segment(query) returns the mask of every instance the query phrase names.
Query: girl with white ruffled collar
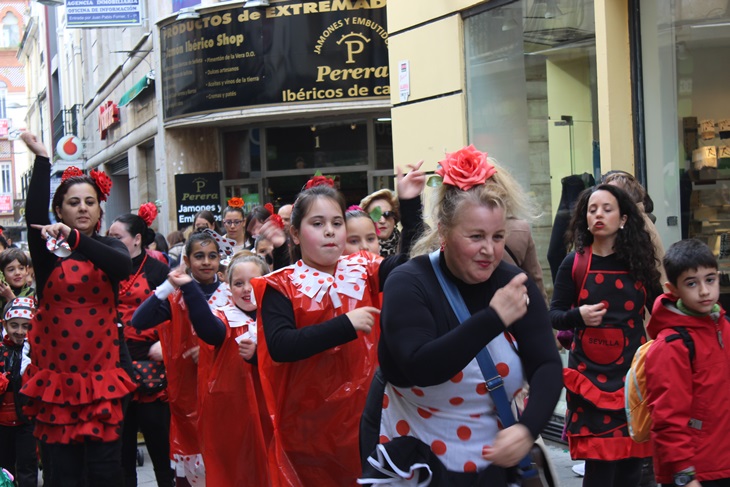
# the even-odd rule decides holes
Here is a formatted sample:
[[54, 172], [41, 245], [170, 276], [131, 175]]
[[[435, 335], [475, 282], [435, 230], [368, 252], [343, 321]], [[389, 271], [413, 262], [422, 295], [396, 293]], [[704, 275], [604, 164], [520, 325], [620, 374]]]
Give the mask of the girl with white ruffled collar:
[[[264, 396], [274, 424], [274, 434], [269, 472], [273, 484], [286, 480], [287, 485], [354, 485], [360, 471], [358, 439], [358, 426], [369, 386], [377, 364], [379, 293], [388, 271], [406, 259], [403, 254], [386, 260], [365, 251], [342, 257], [346, 241], [345, 204], [342, 195], [334, 189], [331, 180], [320, 176], [310, 181], [294, 203], [291, 219], [292, 265], [253, 281], [255, 297], [259, 304], [259, 335], [258, 358]], [[399, 174], [398, 191], [403, 200], [418, 198], [426, 182], [419, 163], [405, 176]]]

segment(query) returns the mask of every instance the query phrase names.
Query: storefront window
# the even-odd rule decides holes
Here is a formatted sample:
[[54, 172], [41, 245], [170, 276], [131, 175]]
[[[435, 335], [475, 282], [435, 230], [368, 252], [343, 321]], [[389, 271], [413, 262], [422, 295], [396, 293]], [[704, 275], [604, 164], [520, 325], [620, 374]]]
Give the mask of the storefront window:
[[[572, 175], [586, 175], [585, 180], [600, 176], [600, 163], [598, 159], [598, 134], [594, 15], [593, 2], [589, 0], [520, 0], [465, 17], [467, 100], [469, 141], [505, 166], [534, 197], [543, 214], [533, 225], [533, 232], [543, 269], [543, 276], [549, 296], [552, 290], [551, 266], [555, 272], [561, 260], [548, 262], [547, 255], [563, 188], [562, 180]], [[552, 240], [561, 245], [563, 240], [561, 235]], [[555, 225], [555, 231], [562, 232], [566, 227]]]
[[730, 44], [730, 14], [726, 0], [640, 0], [641, 50], [644, 108], [644, 126], [648, 188], [653, 200], [657, 226], [665, 246], [682, 238], [696, 237], [708, 243], [720, 260], [723, 302], [730, 297], [730, 281], [726, 278], [730, 270], [730, 214], [727, 210], [730, 199], [730, 96], [728, 89], [730, 66], [726, 61]]
[[267, 129], [267, 160], [269, 170], [312, 169], [312, 174], [315, 168], [324, 171], [329, 167], [368, 165], [367, 136], [367, 126], [364, 120], [348, 122], [319, 123], [303, 126], [275, 128]]
[[253, 129], [251, 130], [245, 130], [229, 132], [225, 132], [223, 136], [224, 152], [224, 179], [260, 178], [261, 172], [261, 158], [260, 129]]

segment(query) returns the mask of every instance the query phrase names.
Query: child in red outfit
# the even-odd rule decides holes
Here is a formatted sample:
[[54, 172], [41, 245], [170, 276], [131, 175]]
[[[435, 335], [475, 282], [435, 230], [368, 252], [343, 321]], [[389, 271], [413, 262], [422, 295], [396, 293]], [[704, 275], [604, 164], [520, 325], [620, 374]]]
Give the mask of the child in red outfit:
[[[671, 291], [657, 298], [647, 330], [650, 336], [656, 340], [647, 353], [646, 366], [647, 400], [652, 419], [652, 439], [654, 443], [654, 464], [657, 481], [666, 486], [715, 487], [730, 485], [730, 418], [724, 405], [730, 404], [730, 349], [725, 346], [723, 339], [730, 336], [730, 325], [725, 316], [725, 312], [717, 303], [720, 291], [717, 261], [708, 247], [699, 240], [691, 239], [675, 243], [668, 250], [663, 261], [668, 280], [666, 286]], [[688, 331], [694, 344], [695, 353], [693, 360], [683, 340], [666, 340], [667, 336], [678, 334], [673, 327], [680, 326]]]
[[199, 363], [199, 409], [198, 433], [205, 465], [207, 484], [222, 487], [230, 486], [268, 487], [267, 450], [272, 428], [263, 397], [258, 372], [256, 352], [257, 335], [256, 330], [256, 305], [253, 300], [251, 279], [268, 273], [268, 266], [259, 256], [251, 255], [233, 259], [228, 267], [228, 280], [234, 304], [218, 309], [214, 312], [225, 327], [225, 336], [221, 342], [208, 343], [215, 346], [212, 354], [204, 353], [202, 345]]
[[35, 439], [33, 435], [33, 425], [23, 416], [18, 394], [22, 381], [21, 377], [30, 361], [30, 346], [27, 339], [31, 319], [35, 312], [35, 301], [31, 296], [13, 299], [5, 308], [3, 316], [3, 326], [6, 334], [0, 346], [0, 466], [6, 467], [16, 478], [18, 487], [37, 487], [38, 465]]

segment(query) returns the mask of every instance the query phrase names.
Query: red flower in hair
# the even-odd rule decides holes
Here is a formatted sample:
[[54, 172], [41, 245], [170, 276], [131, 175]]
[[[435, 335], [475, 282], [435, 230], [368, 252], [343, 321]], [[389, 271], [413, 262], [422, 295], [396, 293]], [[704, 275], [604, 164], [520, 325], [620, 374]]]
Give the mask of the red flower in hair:
[[84, 175], [83, 171], [77, 167], [73, 166], [69, 166], [69, 167], [65, 169], [62, 175], [62, 181], [64, 181], [69, 178], [71, 177], [75, 177], [82, 176]]
[[313, 187], [322, 185], [332, 187], [334, 187], [334, 180], [325, 176], [318, 175], [320, 176], [315, 176], [309, 179], [305, 186], [305, 189], [309, 189]]
[[148, 202], [140, 206], [138, 212], [138, 216], [143, 219], [143, 220], [149, 228], [158, 214], [157, 206], [152, 202]]
[[478, 151], [472, 144], [453, 153], [447, 153], [445, 159], [439, 162], [440, 166], [435, 172], [443, 178], [443, 184], [455, 186], [466, 192], [473, 187], [482, 184], [497, 172], [496, 168], [487, 161], [487, 153]]
[[106, 173], [93, 169], [95, 170], [91, 170], [89, 175], [94, 181], [99, 189], [101, 193], [101, 201], [106, 201], [110, 193], [112, 185], [112, 181]]
[[264, 208], [272, 215], [276, 214], [275, 213], [274, 209], [273, 204], [269, 203], [265, 203]]
[[275, 225], [281, 229], [285, 229], [285, 225], [283, 219], [278, 214], [274, 214], [268, 218], [267, 221], [272, 221]]
[[244, 206], [244, 202], [242, 198], [238, 197], [233, 197], [228, 200], [228, 206], [232, 208], [243, 208]]

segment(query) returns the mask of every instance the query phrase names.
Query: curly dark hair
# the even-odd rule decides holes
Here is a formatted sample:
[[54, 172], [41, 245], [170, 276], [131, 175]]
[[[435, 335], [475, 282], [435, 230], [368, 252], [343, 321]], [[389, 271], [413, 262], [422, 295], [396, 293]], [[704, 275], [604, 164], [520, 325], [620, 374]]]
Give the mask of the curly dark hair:
[[618, 203], [620, 215], [628, 217], [623, 227], [617, 234], [614, 248], [617, 258], [627, 266], [629, 272], [635, 280], [642, 283], [650, 295], [660, 295], [660, 274], [658, 270], [659, 261], [656, 257], [655, 249], [645, 225], [645, 221], [639, 209], [627, 192], [617, 186], [606, 184], [602, 184], [583, 191], [579, 196], [566, 238], [574, 245], [576, 252], [583, 253], [586, 247], [592, 246], [593, 240], [593, 235], [588, 229], [587, 215], [589, 198], [597, 191], [607, 191], [615, 197]]

